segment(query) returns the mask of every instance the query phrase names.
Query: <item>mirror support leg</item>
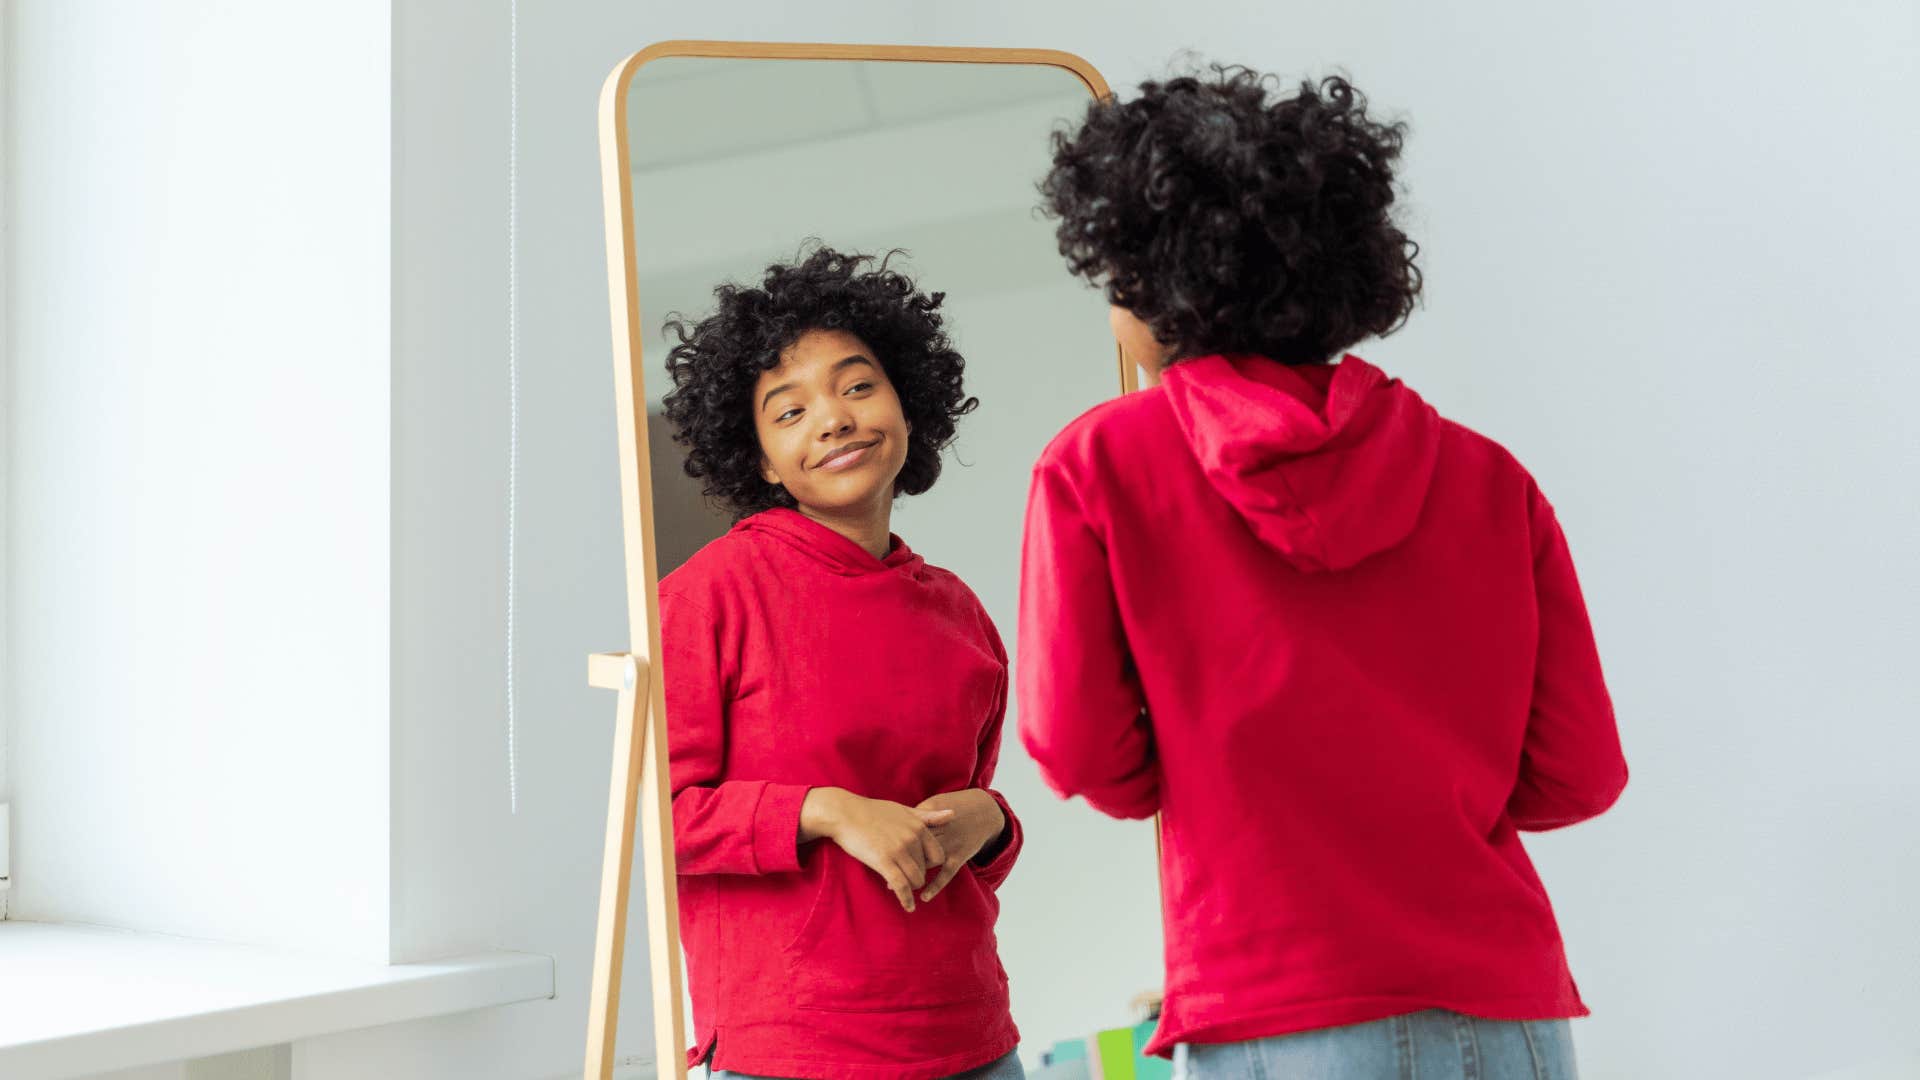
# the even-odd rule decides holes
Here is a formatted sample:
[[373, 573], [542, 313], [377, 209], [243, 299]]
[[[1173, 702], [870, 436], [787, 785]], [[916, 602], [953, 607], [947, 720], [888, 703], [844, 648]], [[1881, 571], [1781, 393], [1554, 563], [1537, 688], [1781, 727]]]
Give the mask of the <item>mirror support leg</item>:
[[596, 654], [589, 658], [589, 684], [618, 691], [607, 821], [589, 1009], [585, 1080], [611, 1080], [613, 1075], [636, 821], [641, 827], [648, 941], [652, 972], [657, 1076], [685, 1080], [686, 1068], [678, 1034], [682, 1001], [676, 896], [668, 879], [670, 848], [664, 843], [671, 820], [670, 787], [662, 757], [664, 734], [655, 722], [662, 704], [645, 660], [628, 654]]

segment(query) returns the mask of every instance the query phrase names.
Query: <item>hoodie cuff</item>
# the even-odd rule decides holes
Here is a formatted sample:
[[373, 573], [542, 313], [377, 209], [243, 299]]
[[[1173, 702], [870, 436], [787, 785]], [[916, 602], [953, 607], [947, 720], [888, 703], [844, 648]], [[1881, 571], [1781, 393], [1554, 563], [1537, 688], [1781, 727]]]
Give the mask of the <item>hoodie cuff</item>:
[[797, 871], [800, 867], [798, 835], [802, 805], [811, 788], [803, 785], [780, 784], [769, 782], [764, 785], [755, 807], [752, 824], [754, 861], [757, 873], [766, 874]]
[[989, 860], [983, 863], [973, 862], [975, 872], [984, 882], [997, 889], [1009, 874], [1023, 844], [1024, 838], [1023, 830], [1018, 818], [1003, 795], [993, 789], [986, 789], [988, 794], [994, 799], [1002, 811], [1005, 821], [1003, 832], [989, 846], [998, 846]]

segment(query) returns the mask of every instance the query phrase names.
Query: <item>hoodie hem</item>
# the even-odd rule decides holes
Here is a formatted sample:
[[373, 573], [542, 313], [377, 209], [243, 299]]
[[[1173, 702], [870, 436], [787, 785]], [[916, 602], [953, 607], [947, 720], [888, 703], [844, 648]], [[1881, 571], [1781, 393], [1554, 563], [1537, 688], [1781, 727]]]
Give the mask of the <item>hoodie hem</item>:
[[1325, 1028], [1358, 1024], [1431, 1009], [1443, 1009], [1491, 1020], [1516, 1021], [1577, 1018], [1591, 1013], [1575, 994], [1481, 998], [1453, 998], [1418, 995], [1380, 995], [1302, 1002], [1216, 1021], [1185, 1019], [1174, 1001], [1143, 1052], [1151, 1056], [1169, 1057], [1177, 1043], [1211, 1044], [1241, 1042]]
[[789, 1058], [749, 1051], [742, 1053], [729, 1052], [718, 1028], [703, 1043], [702, 1059], [710, 1052], [712, 1068], [758, 1076], [779, 1077], [806, 1080], [939, 1080], [992, 1063], [1018, 1048], [1018, 1034], [1009, 1019], [996, 1036], [970, 1049], [941, 1057], [906, 1063], [863, 1063], [810, 1058]]

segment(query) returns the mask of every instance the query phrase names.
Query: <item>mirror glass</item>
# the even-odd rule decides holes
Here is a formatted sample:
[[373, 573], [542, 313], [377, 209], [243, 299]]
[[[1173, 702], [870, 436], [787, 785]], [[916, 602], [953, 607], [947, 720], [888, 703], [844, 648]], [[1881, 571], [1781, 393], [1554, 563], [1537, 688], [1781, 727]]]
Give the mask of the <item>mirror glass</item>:
[[[1119, 392], [1118, 364], [1101, 293], [1067, 274], [1048, 221], [1037, 213], [1036, 183], [1047, 169], [1050, 131], [1083, 113], [1091, 92], [1067, 69], [1028, 64], [665, 58], [645, 64], [632, 79], [629, 107], [632, 188], [659, 570], [663, 578], [732, 523], [682, 471], [683, 456], [660, 413], [670, 339], [660, 329], [669, 313], [704, 317], [720, 281], [757, 284], [769, 263], [792, 261], [810, 238], [847, 253], [908, 252], [893, 261], [928, 292], [944, 292], [946, 327], [965, 360], [965, 388], [981, 405], [964, 419], [933, 490], [896, 502], [891, 527], [919, 556], [958, 575], [980, 599], [1010, 653], [1014, 649], [1021, 532], [1030, 467], [1047, 441], [1075, 416]], [[1159, 898], [1152, 823], [1112, 821], [1048, 792], [1018, 741], [1016, 705], [1009, 703], [993, 787], [1004, 795], [1024, 826], [1024, 847], [999, 893], [998, 945], [1029, 1070], [1054, 1043], [1129, 1024], [1132, 998], [1159, 985]], [[645, 993], [646, 955], [636, 866], [625, 982], [630, 1000]], [[645, 1054], [651, 1037], [637, 1008], [621, 1024], [621, 1048]], [[793, 639], [785, 663], [845, 663]], [[818, 842], [801, 847], [803, 871], [818, 855]], [[874, 874], [866, 885], [886, 896], [886, 884]], [[700, 1033], [690, 1011], [688, 1041]]]

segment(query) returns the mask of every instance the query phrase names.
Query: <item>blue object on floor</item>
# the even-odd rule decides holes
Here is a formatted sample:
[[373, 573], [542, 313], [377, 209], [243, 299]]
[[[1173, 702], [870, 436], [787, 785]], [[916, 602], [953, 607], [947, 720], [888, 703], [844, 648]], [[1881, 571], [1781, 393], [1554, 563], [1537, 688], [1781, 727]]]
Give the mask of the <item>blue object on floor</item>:
[[1145, 1054], [1144, 1049], [1155, 1033], [1157, 1022], [1149, 1019], [1134, 1027], [1135, 1069], [1135, 1080], [1172, 1080], [1172, 1064], [1170, 1060]]
[[1029, 1075], [1029, 1080], [1091, 1080], [1090, 1064], [1085, 1057], [1061, 1060], [1056, 1059]]

